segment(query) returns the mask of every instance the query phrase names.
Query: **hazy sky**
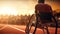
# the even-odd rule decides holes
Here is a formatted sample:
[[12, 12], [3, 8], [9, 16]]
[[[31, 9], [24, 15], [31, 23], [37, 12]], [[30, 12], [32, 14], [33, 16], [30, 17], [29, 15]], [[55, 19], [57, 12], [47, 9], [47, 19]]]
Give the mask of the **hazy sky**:
[[[37, 0], [0, 0], [0, 11], [2, 7], [2, 11], [4, 9], [5, 11], [4, 7], [7, 9], [8, 9], [8, 11], [12, 10], [10, 11], [16, 11], [16, 13], [20, 14], [18, 15], [24, 14], [22, 15], [28, 14], [26, 15], [31, 14], [35, 13], [34, 12], [35, 5], [37, 4]], [[50, 1], [52, 0], [48, 1], [45, 1], [45, 3], [51, 5], [51, 6], [53, 10], [60, 9], [60, 2], [56, 1]], [[0, 12], [2, 12], [1, 10]], [[15, 13], [14, 12], [14, 14], [15, 14]], [[6, 8], [6, 7], [7, 7], [7, 8]], [[6, 10], [6, 11], [7, 11], [7, 10]]]
[[[0, 8], [3, 8], [2, 10], [4, 9], [5, 10], [4, 7], [7, 7], [8, 10], [9, 12], [10, 10], [15, 9], [16, 12], [18, 12], [19, 15], [23, 14], [24, 16], [26, 13], [27, 15], [30, 14], [30, 15], [34, 13], [34, 8], [36, 3], [37, 3], [33, 1], [25, 1], [25, 0], [21, 0], [21, 1], [0, 1]], [[1, 13], [2, 11], [0, 11]], [[10, 9], [11, 8], [11, 9]], [[1, 10], [1, 9], [0, 9]], [[14, 11], [14, 10], [13, 10]], [[7, 11], [6, 11], [7, 12]]]

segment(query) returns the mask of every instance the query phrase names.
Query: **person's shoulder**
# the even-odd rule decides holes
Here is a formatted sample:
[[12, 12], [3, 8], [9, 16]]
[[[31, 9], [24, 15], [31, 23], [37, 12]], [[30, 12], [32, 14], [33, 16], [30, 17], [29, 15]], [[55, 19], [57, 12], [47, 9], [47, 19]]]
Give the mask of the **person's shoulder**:
[[52, 7], [48, 4], [45, 4], [45, 6]]
[[39, 3], [34, 6], [40, 6], [45, 5], [43, 3]]
[[50, 6], [50, 5], [42, 3], [38, 3], [37, 5], [36, 3], [36, 7], [38, 5], [43, 5]]
[[39, 4], [35, 4], [38, 5], [44, 5], [44, 3], [37, 3]]
[[47, 7], [52, 7], [50, 5], [42, 3], [39, 3], [34, 6], [36, 7], [40, 7], [38, 6], [42, 7], [40, 6]]

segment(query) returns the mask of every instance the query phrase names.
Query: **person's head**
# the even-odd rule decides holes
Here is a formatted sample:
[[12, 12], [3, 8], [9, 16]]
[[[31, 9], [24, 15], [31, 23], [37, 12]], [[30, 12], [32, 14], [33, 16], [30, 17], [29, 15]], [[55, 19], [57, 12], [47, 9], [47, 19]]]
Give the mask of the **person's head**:
[[38, 3], [44, 3], [46, 1], [44, 0], [38, 0]]

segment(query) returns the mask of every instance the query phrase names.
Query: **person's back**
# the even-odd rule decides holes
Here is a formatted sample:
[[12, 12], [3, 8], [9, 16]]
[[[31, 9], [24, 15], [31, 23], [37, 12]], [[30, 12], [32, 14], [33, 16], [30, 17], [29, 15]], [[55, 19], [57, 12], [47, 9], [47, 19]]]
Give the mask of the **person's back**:
[[42, 22], [42, 23], [46, 23], [51, 21], [52, 19], [51, 20], [52, 16], [52, 9], [50, 5], [46, 4], [44, 4], [44, 0], [38, 0], [43, 2], [38, 2], [38, 3], [35, 7], [35, 13], [37, 13], [39, 15], [40, 19]]
[[51, 10], [51, 6], [47, 5], [49, 4], [40, 3], [35, 6], [35, 10], [39, 10], [37, 11], [47, 13], [51, 12], [52, 8]]

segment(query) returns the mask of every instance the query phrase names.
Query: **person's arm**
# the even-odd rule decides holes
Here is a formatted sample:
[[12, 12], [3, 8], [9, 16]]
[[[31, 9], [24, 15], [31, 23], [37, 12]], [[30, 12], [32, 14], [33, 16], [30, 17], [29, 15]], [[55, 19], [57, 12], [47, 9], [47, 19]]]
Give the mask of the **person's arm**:
[[39, 10], [39, 6], [38, 3], [35, 7], [35, 13], [38, 14], [39, 12], [38, 8]]
[[35, 13], [37, 13], [37, 4], [35, 7]]
[[37, 10], [35, 8], [35, 13], [37, 13]]

